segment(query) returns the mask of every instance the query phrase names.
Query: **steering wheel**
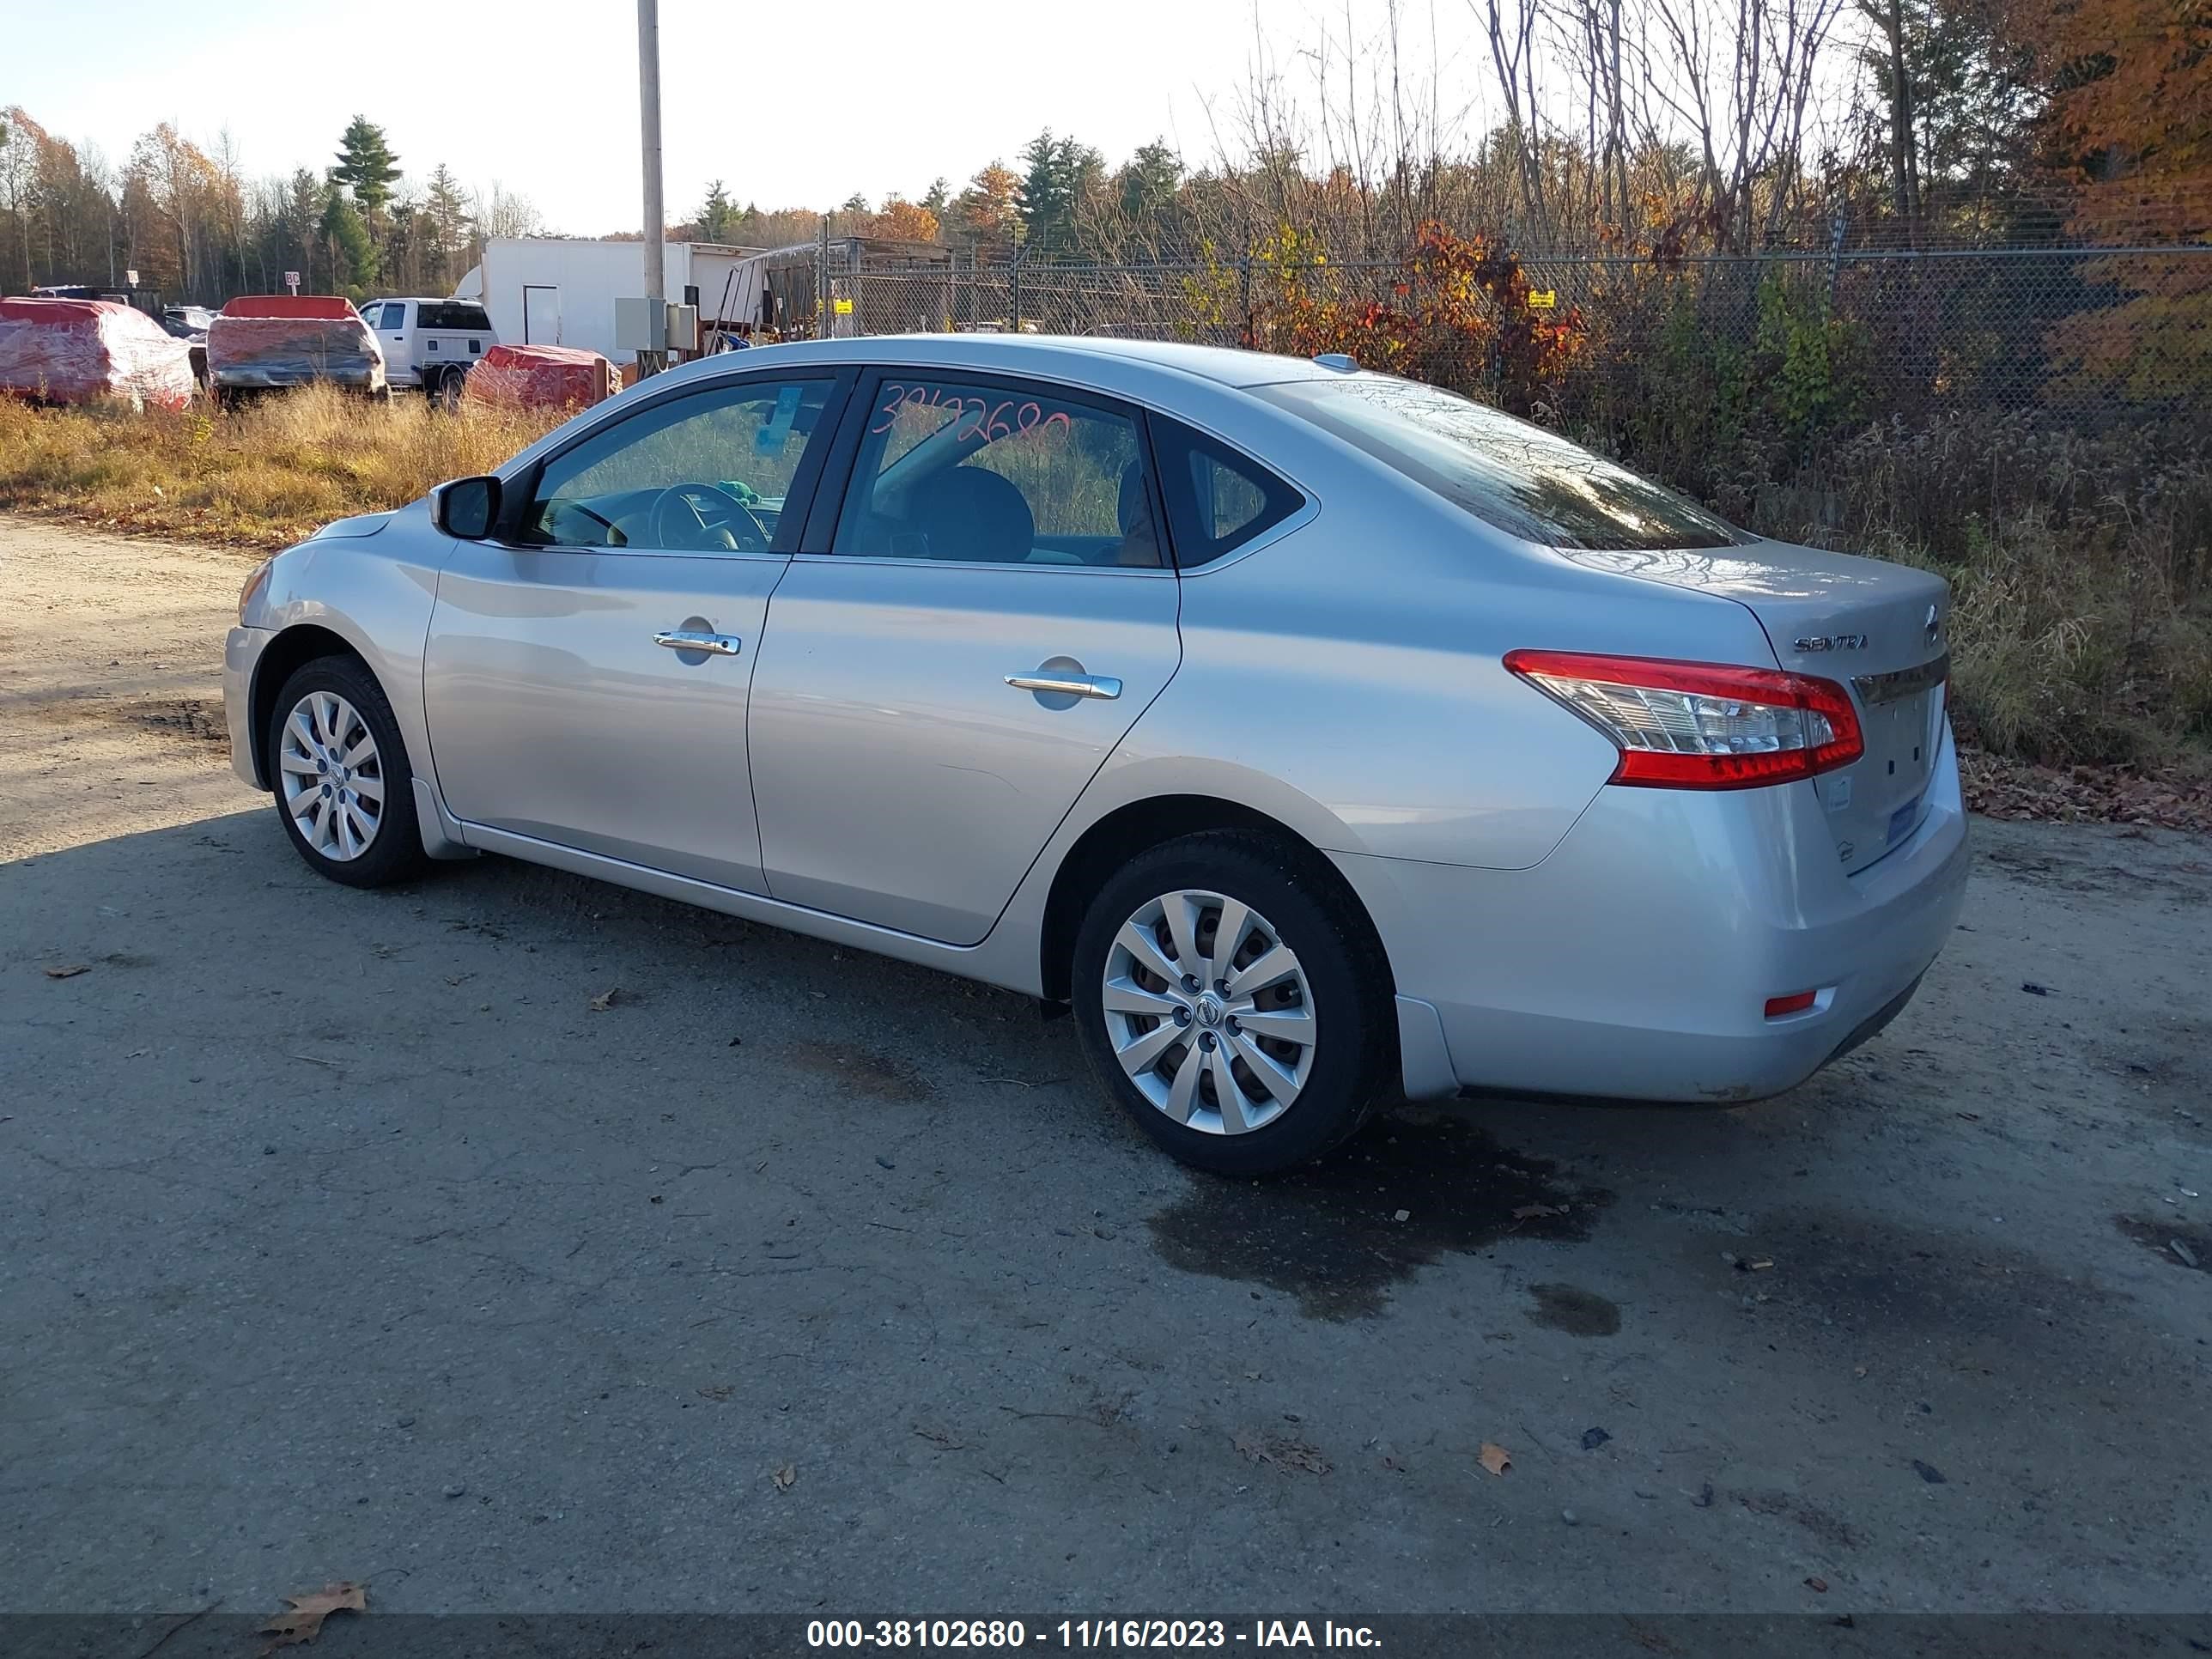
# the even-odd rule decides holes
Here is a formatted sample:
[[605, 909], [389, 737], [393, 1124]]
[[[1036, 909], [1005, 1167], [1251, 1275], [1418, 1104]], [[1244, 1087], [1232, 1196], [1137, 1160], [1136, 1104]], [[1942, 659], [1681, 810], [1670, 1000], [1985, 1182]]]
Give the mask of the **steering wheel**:
[[775, 533], [746, 503], [725, 486], [711, 483], [686, 483], [665, 488], [653, 505], [650, 520], [652, 545], [667, 548], [769, 552]]

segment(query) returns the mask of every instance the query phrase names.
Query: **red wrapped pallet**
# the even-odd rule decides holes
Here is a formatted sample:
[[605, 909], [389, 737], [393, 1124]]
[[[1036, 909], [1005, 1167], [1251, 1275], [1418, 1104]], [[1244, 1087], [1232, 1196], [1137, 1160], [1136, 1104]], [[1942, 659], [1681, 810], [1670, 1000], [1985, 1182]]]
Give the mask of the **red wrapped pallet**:
[[465, 395], [471, 400], [514, 407], [560, 409], [591, 406], [614, 394], [619, 386], [613, 365], [600, 353], [586, 349], [548, 345], [502, 343], [491, 346], [465, 379]]
[[230, 301], [210, 325], [207, 349], [209, 385], [218, 393], [295, 386], [321, 379], [363, 392], [381, 392], [386, 385], [381, 346], [352, 304], [341, 296], [284, 295], [242, 295]]
[[170, 335], [149, 317], [129, 306], [112, 301], [36, 297], [0, 299], [0, 392], [58, 403], [84, 403], [111, 397], [139, 407], [184, 408], [196, 391], [188, 343]]

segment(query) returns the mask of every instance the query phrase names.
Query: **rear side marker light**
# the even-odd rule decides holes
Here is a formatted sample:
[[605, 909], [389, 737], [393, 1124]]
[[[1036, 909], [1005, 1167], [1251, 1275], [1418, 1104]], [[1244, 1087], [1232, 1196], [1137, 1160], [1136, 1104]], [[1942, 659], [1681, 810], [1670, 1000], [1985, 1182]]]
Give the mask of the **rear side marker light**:
[[1774, 670], [1680, 660], [1519, 649], [1503, 659], [1505, 667], [1595, 726], [1618, 747], [1620, 758], [1610, 781], [1621, 785], [1711, 790], [1753, 787], [1811, 777], [1852, 763], [1864, 752], [1856, 710], [1845, 688], [1833, 681]]
[[1765, 1018], [1771, 1019], [1782, 1018], [1807, 1011], [1814, 1006], [1818, 994], [1814, 989], [1767, 999], [1765, 1005]]

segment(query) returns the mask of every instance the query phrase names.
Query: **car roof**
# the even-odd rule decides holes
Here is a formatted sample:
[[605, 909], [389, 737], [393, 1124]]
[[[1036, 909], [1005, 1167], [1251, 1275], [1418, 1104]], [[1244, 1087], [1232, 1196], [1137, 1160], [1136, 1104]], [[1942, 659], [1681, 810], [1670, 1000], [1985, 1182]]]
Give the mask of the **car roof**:
[[[741, 354], [748, 372], [782, 362], [901, 362], [921, 365], [938, 362], [1007, 373], [1071, 371], [1099, 359], [1179, 374], [1239, 388], [1312, 379], [1337, 378], [1342, 373], [1300, 358], [1250, 350], [1182, 343], [1077, 336], [935, 332], [854, 337], [768, 345]], [[720, 354], [696, 361], [729, 370], [733, 354]]]

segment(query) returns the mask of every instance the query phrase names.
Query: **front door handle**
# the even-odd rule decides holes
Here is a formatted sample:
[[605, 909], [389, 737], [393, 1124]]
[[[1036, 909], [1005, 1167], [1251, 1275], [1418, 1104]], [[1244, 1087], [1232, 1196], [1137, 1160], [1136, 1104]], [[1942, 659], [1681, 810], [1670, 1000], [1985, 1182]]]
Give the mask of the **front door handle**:
[[1122, 690], [1122, 680], [1114, 677], [1041, 670], [1028, 673], [1006, 675], [1004, 681], [1012, 688], [1033, 692], [1107, 700], [1118, 699]]
[[736, 636], [702, 630], [674, 629], [658, 632], [652, 637], [656, 645], [681, 652], [687, 651], [732, 656], [740, 654], [742, 640]]

